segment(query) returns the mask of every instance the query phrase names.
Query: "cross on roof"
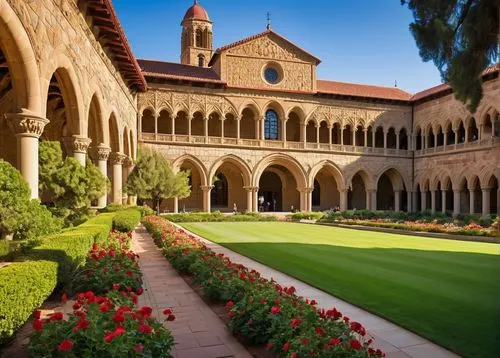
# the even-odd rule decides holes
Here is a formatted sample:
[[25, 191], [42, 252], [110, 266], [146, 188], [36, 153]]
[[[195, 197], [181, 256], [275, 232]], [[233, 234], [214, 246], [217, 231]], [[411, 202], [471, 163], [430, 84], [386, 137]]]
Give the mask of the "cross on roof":
[[271, 26], [271, 19], [270, 14], [271, 13], [267, 12], [267, 27], [266, 25], [267, 30], [270, 30]]

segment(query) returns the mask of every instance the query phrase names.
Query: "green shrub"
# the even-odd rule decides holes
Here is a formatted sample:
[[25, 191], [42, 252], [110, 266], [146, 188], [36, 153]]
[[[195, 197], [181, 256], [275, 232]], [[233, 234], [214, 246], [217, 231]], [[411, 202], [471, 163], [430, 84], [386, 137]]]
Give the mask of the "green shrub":
[[169, 221], [177, 223], [184, 222], [242, 222], [265, 221], [275, 221], [278, 219], [274, 216], [270, 215], [266, 215], [258, 213], [239, 213], [228, 215], [222, 213], [218, 211], [209, 213], [203, 212], [188, 213], [170, 214], [164, 214], [160, 215], [170, 220]]
[[43, 238], [42, 243], [28, 252], [24, 259], [53, 261], [58, 263], [58, 284], [65, 285], [69, 283], [74, 272], [77, 268], [84, 264], [89, 250], [94, 242], [105, 242], [112, 227], [112, 221], [115, 213], [109, 213], [100, 215], [75, 228], [68, 229], [59, 234], [53, 235]]
[[118, 231], [125, 232], [133, 231], [141, 219], [141, 211], [135, 207], [117, 212], [113, 219], [113, 228]]
[[52, 261], [28, 261], [24, 262], [13, 263], [1, 269], [0, 274], [0, 343], [3, 343], [11, 337], [17, 328], [24, 324], [34, 310], [40, 306], [53, 291], [57, 283], [57, 263]]
[[296, 212], [298, 213], [293, 213], [291, 216], [292, 221], [309, 220], [319, 220], [321, 219], [326, 215], [322, 212]]

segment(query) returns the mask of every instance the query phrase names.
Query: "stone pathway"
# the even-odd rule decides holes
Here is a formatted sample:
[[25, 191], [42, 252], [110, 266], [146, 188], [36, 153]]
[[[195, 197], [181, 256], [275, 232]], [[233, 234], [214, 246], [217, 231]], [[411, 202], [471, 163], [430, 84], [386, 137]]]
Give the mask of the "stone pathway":
[[144, 227], [140, 226], [133, 234], [132, 250], [140, 256], [140, 265], [143, 275], [145, 292], [140, 297], [139, 305], [147, 305], [153, 308], [153, 315], [162, 320], [164, 316], [162, 312], [167, 308], [172, 308], [176, 317], [175, 321], [166, 323], [167, 327], [172, 331], [176, 344], [172, 354], [174, 358], [221, 358], [225, 357], [248, 358], [252, 357], [247, 351], [228, 331], [225, 324], [221, 320], [199, 296], [178, 274], [163, 256]]
[[236, 263], [242, 264], [261, 273], [263, 277], [272, 278], [277, 282], [283, 286], [295, 286], [297, 295], [316, 300], [319, 304], [319, 307], [328, 308], [334, 307], [352, 320], [360, 322], [367, 330], [370, 335], [375, 339], [374, 347], [379, 348], [385, 352], [387, 358], [445, 358], [458, 357], [457, 355], [433, 343], [386, 320], [363, 310], [287, 275], [230, 250], [195, 234], [191, 233], [205, 242], [210, 249], [217, 253], [222, 253]]

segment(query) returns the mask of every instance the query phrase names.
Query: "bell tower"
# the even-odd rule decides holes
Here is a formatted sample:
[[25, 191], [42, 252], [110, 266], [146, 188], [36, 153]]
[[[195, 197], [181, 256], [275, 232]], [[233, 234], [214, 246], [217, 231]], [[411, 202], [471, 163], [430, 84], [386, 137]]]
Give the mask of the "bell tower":
[[207, 67], [213, 53], [213, 40], [212, 23], [205, 9], [195, 0], [193, 5], [188, 9], [181, 24], [182, 28], [181, 49], [181, 63], [183, 64], [203, 67]]

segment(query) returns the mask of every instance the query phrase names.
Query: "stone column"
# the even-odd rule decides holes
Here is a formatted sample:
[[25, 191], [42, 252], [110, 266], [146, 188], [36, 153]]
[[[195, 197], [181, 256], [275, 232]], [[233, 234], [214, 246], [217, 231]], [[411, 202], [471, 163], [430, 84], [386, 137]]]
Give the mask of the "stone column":
[[17, 139], [17, 168], [21, 173], [22, 176], [27, 183], [31, 190], [31, 198], [38, 198], [38, 183], [39, 171], [38, 167], [39, 147], [39, 138], [43, 132], [45, 126], [49, 123], [48, 119], [38, 116], [34, 113], [26, 109], [22, 109], [20, 113], [6, 114], [5, 117], [9, 126], [14, 133]]
[[401, 205], [401, 191], [395, 191], [395, 211], [398, 212], [402, 209], [400, 207]]
[[370, 190], [366, 190], [365, 195], [365, 200], [366, 210], [371, 210], [371, 192]]
[[155, 138], [156, 140], [156, 136], [158, 133], [158, 121], [159, 115], [160, 114], [156, 113], [154, 115], [154, 128]]
[[286, 147], [286, 140], [287, 142], [286, 135], [286, 122], [288, 121], [284, 120], [282, 122], [282, 142], [284, 143], [284, 147]]
[[223, 139], [225, 136], [225, 119], [220, 119], [221, 121], [221, 138]]
[[425, 141], [426, 136], [424, 132], [422, 130], [421, 134], [422, 132], [421, 141], [421, 149], [423, 150], [425, 149], [425, 145], [426, 139]]
[[239, 145], [241, 133], [241, 116], [239, 116], [236, 118], [237, 124], [237, 142]]
[[413, 191], [412, 194], [412, 204], [413, 212], [417, 212], [418, 210], [418, 202], [419, 198], [418, 197], [418, 193], [417, 191]]
[[208, 130], [209, 116], [208, 116], [204, 118], [204, 129], [205, 143], [207, 143], [209, 142], [208, 137]]
[[407, 212], [409, 213], [413, 212], [413, 201], [412, 203], [413, 197], [413, 192], [409, 191], [407, 191]]
[[364, 135], [364, 147], [367, 148], [368, 144], [367, 145], [368, 133], [368, 129], [366, 128], [363, 129]]
[[113, 204], [122, 204], [122, 166], [126, 157], [123, 153], [113, 152], [110, 156], [110, 160], [113, 168], [112, 183], [112, 196]]
[[[96, 162], [97, 160], [97, 165], [102, 175], [106, 178], [108, 177], [107, 170], [107, 163], [111, 150], [111, 149], [104, 144], [100, 144], [94, 148], [94, 155]], [[103, 196], [98, 199], [98, 208], [102, 208], [106, 207], [107, 203], [107, 192]]]
[[373, 128], [372, 130], [372, 148], [375, 148], [375, 142], [376, 134], [376, 129], [374, 130]]
[[211, 191], [213, 187], [214, 186], [201, 186], [201, 187], [203, 194], [203, 211], [206, 212], [211, 212]]
[[329, 144], [331, 148], [332, 142], [332, 128], [329, 124], [328, 126], [329, 132]]
[[66, 137], [62, 138], [65, 147], [69, 155], [73, 156], [81, 165], [85, 167], [86, 163], [86, 157], [88, 148], [92, 140], [83, 136], [75, 135], [71, 136], [73, 137]]
[[485, 217], [489, 216], [490, 212], [490, 194], [491, 188], [482, 188], [482, 216]]
[[468, 143], [469, 141], [469, 127], [466, 127], [465, 130], [465, 138], [464, 143]]
[[[128, 178], [133, 169], [134, 165], [133, 159], [129, 157], [126, 157], [123, 164], [123, 168], [122, 187], [124, 187], [125, 186]], [[122, 195], [122, 203], [131, 205], [133, 201], [133, 197], [132, 196], [127, 194], [128, 195]]]
[[372, 189], [371, 192], [371, 209], [372, 211], [376, 211], [377, 209], [377, 191], [376, 189]]
[[264, 116], [261, 120], [261, 140], [264, 141], [265, 139], [265, 118]]
[[400, 148], [400, 134], [399, 130], [396, 134], [396, 150], [399, 150]]
[[431, 212], [434, 213], [436, 212], [436, 192], [435, 190], [431, 190]]
[[384, 136], [384, 149], [387, 149], [387, 138], [388, 132], [384, 130], [383, 132]]
[[178, 213], [179, 212], [178, 207], [178, 199], [179, 198], [175, 197], [173, 199], [173, 209], [174, 213]]
[[454, 142], [455, 146], [458, 144], [459, 137], [458, 139], [459, 130], [457, 128], [455, 131], [454, 129], [455, 139], [455, 144]]
[[305, 121], [302, 123], [301, 124], [301, 132], [300, 134], [302, 143], [303, 143], [304, 148], [306, 147], [306, 143], [307, 139], [306, 131], [307, 123], [306, 124]]
[[422, 212], [426, 210], [427, 208], [427, 201], [426, 203], [427, 196], [427, 192], [425, 191], [421, 191], [421, 210]]
[[253, 187], [252, 190], [252, 206], [253, 212], [259, 212], [258, 194], [259, 187]]
[[453, 190], [454, 197], [453, 210], [453, 215], [455, 216], [459, 214], [460, 214], [460, 190], [454, 189]]
[[475, 193], [474, 189], [469, 189], [469, 199], [470, 197], [469, 206], [469, 212], [470, 214], [474, 214], [475, 198]]
[[319, 148], [319, 144], [320, 142], [319, 138], [320, 134], [320, 126], [317, 124], [315, 124], [316, 132], [316, 140], [317, 148]]
[[446, 213], [447, 208], [446, 207], [446, 202], [447, 190], [441, 190], [442, 211], [443, 214]]
[[247, 212], [251, 212], [254, 211], [252, 207], [253, 197], [253, 188], [251, 187], [244, 187], [244, 188], [246, 191], [247, 196], [246, 203], [246, 208]]
[[346, 189], [342, 190], [339, 190], [340, 196], [340, 211], [342, 212], [347, 210], [347, 201], [348, 193]]
[[434, 135], [434, 150], [436, 150], [438, 142], [438, 135], [436, 132]]
[[[177, 114], [172, 116], [171, 127], [172, 139], [175, 138], [175, 123], [177, 116]], [[188, 127], [189, 133], [191, 130], [191, 117], [192, 116], [188, 115]]]
[[138, 114], [138, 131], [137, 136], [138, 134], [138, 139], [141, 140], [142, 138], [142, 124], [143, 114], [141, 113], [142, 114]]
[[352, 146], [356, 146], [356, 130], [358, 129], [354, 128], [353, 127], [352, 136]]
[[312, 196], [313, 188], [305, 188], [304, 190], [306, 211], [308, 212], [312, 212]]

